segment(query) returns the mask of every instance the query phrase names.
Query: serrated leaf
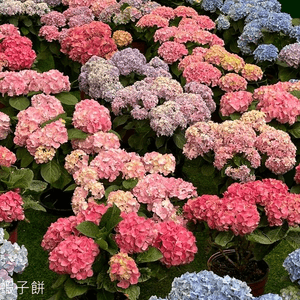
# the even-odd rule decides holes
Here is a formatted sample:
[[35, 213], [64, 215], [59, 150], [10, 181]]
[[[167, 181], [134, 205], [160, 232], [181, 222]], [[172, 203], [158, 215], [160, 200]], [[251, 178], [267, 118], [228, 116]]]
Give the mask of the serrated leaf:
[[30, 102], [28, 98], [21, 96], [20, 97], [16, 97], [12, 98], [9, 99], [9, 105], [14, 108], [20, 111], [26, 109], [30, 104]]
[[88, 134], [78, 129], [72, 128], [74, 129], [70, 129], [66, 132], [68, 132], [68, 140], [78, 139], [82, 139], [83, 140], [87, 138], [88, 136]]
[[26, 17], [23, 19], [23, 22], [26, 27], [30, 27], [32, 24], [32, 20], [31, 22], [30, 18]]
[[29, 189], [28, 188], [32, 180], [33, 180], [34, 175], [31, 169], [12, 169], [8, 180], [6, 183], [8, 189], [19, 188]]
[[40, 204], [36, 201], [30, 199], [26, 197], [23, 197], [24, 205], [23, 203], [23, 208], [24, 210], [28, 209], [32, 209], [34, 210], [46, 212], [46, 209]]
[[155, 141], [155, 145], [157, 149], [161, 148], [165, 143], [166, 139], [166, 137], [164, 136], [158, 136], [160, 137], [156, 137]]
[[181, 133], [177, 133], [173, 135], [173, 140], [175, 144], [179, 149], [183, 149], [184, 144], [185, 146], [186, 140], [183, 132], [179, 132]]
[[54, 161], [56, 160], [53, 160], [49, 162], [41, 165], [41, 175], [45, 181], [51, 184], [52, 184], [59, 179], [61, 175], [61, 171], [60, 166]]
[[74, 298], [74, 297], [82, 295], [88, 291], [88, 286], [79, 285], [70, 278], [65, 282], [64, 287], [64, 289], [66, 293], [69, 298]]
[[96, 241], [95, 242], [99, 245], [100, 248], [107, 251], [108, 249], [108, 245], [106, 241], [102, 238], [98, 238], [94, 240]]
[[136, 260], [137, 263], [141, 263], [152, 262], [160, 260], [163, 256], [161, 252], [157, 248], [153, 247], [149, 247], [147, 251], [143, 252], [138, 254]]
[[295, 124], [291, 127], [292, 128], [287, 131], [296, 138], [300, 138], [300, 123], [297, 123]]
[[98, 226], [92, 222], [88, 221], [85, 221], [76, 226], [77, 231], [78, 230], [85, 235], [92, 238], [96, 238], [100, 231]]
[[299, 99], [300, 99], [300, 91], [296, 90], [292, 91], [289, 93], [291, 94]]
[[120, 210], [114, 203], [113, 206], [108, 208], [106, 212], [102, 217], [99, 226], [100, 228], [104, 227], [108, 230], [106, 231], [109, 232], [123, 219], [120, 216], [121, 211]]
[[140, 292], [140, 287], [136, 285], [131, 285], [131, 286], [124, 290], [124, 294], [126, 294], [129, 300], [137, 300], [139, 298]]
[[256, 229], [255, 231], [250, 234], [246, 236], [247, 240], [248, 240], [252, 242], [256, 242], [256, 243], [268, 245], [273, 243], [273, 241], [265, 234], [259, 229]]
[[28, 189], [31, 191], [37, 192], [38, 193], [44, 191], [47, 187], [48, 184], [46, 182], [38, 180], [32, 180], [32, 181], [29, 186]]
[[63, 190], [66, 192], [71, 191], [72, 191], [78, 186], [76, 184], [72, 184]]
[[68, 92], [62, 92], [60, 93], [55, 95], [55, 97], [61, 101], [61, 103], [68, 105], [76, 105], [77, 102], [78, 104], [78, 100], [75, 96]]
[[124, 188], [130, 190], [128, 189], [132, 189], [137, 185], [138, 181], [137, 179], [127, 179], [129, 180], [124, 180], [122, 183], [122, 184]]
[[112, 185], [108, 187], [105, 191], [105, 197], [107, 200], [109, 193], [110, 195], [110, 192], [119, 190], [120, 189], [119, 186], [115, 185]]
[[285, 238], [285, 239], [295, 250], [299, 248], [300, 248], [300, 233], [295, 231], [290, 231]]
[[61, 297], [63, 289], [62, 291], [62, 289], [60, 290], [54, 295], [50, 298], [47, 300], [59, 300]]
[[114, 127], [117, 127], [126, 123], [129, 118], [129, 115], [120, 115], [122, 116], [118, 116], [114, 118], [113, 123]]
[[214, 242], [222, 247], [226, 247], [226, 245], [230, 242], [231, 242], [234, 237], [234, 234], [230, 231], [223, 231], [225, 232], [220, 232], [216, 237], [214, 241]]
[[40, 125], [42, 128], [46, 126], [46, 125], [51, 123], [60, 119], [63, 119], [67, 117], [67, 114], [65, 113], [61, 114], [60, 114], [53, 118], [53, 119], [46, 121]]
[[21, 168], [25, 168], [29, 166], [30, 164], [34, 159], [34, 157], [30, 154], [26, 148], [18, 148], [16, 152], [16, 155], [19, 160], [20, 158], [20, 164]]
[[151, 277], [151, 269], [147, 267], [143, 267], [145, 268], [139, 268], [140, 274], [141, 274], [138, 280], [138, 282], [144, 282], [150, 279]]
[[64, 275], [59, 275], [56, 281], [52, 284], [51, 288], [55, 289], [62, 285], [69, 277], [67, 274], [62, 274]]

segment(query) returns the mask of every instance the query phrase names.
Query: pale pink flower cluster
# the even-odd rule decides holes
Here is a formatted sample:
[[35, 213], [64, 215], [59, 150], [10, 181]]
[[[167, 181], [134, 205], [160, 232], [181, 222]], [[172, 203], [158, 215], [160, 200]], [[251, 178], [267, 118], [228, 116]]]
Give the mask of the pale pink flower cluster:
[[154, 243], [157, 233], [155, 229], [155, 223], [153, 220], [138, 216], [136, 212], [129, 213], [124, 213], [121, 215], [123, 219], [117, 226], [115, 230], [116, 230], [115, 240], [121, 252], [124, 252], [130, 254], [143, 252], [147, 250]]
[[169, 21], [167, 18], [154, 14], [150, 14], [142, 16], [136, 24], [136, 26], [142, 28], [149, 27], [153, 27], [155, 26], [159, 28], [162, 27], [167, 27], [169, 23]]
[[9, 167], [15, 163], [17, 159], [15, 154], [6, 147], [2, 146], [0, 146], [0, 166]]
[[98, 153], [103, 150], [116, 149], [120, 148], [120, 143], [119, 138], [113, 133], [99, 131], [95, 133], [90, 135], [85, 139], [74, 139], [71, 141], [73, 150], [74, 149], [78, 149], [83, 151], [87, 154], [94, 154]]
[[84, 167], [88, 166], [89, 157], [84, 151], [80, 150], [75, 150], [73, 151], [65, 157], [65, 164], [64, 166], [68, 173], [73, 174], [77, 171]]
[[16, 96], [29, 94], [27, 93], [31, 92], [36, 92], [40, 91], [46, 94], [56, 94], [61, 92], [70, 90], [70, 86], [69, 77], [64, 75], [57, 70], [51, 70], [43, 73], [39, 73], [33, 70], [23, 70], [18, 72], [8, 71], [4, 72], [0, 72], [0, 76], [2, 79], [0, 82], [0, 91], [3, 97], [6, 94], [11, 97]]
[[48, 26], [63, 27], [67, 24], [66, 23], [67, 19], [66, 19], [65, 15], [57, 11], [52, 11], [48, 13], [41, 16], [40, 21], [43, 25], [44, 24]]
[[197, 11], [191, 7], [183, 6], [177, 6], [174, 10], [176, 17], [197, 17], [198, 15]]
[[19, 193], [12, 191], [7, 191], [9, 192], [2, 193], [0, 196], [0, 222], [10, 222], [24, 220], [25, 218], [24, 211], [22, 206], [24, 203], [22, 198]]
[[51, 42], [59, 39], [60, 35], [61, 34], [56, 26], [52, 25], [45, 25], [41, 27], [39, 31], [39, 36], [43, 37], [46, 41]]
[[0, 51], [2, 55], [1, 59], [5, 61], [7, 65], [8, 70], [17, 71], [15, 70], [30, 69], [33, 63], [36, 58], [36, 54], [32, 47], [32, 43], [30, 39], [24, 36], [21, 36], [18, 30], [11, 27], [13, 25], [7, 26], [9, 24], [5, 24], [0, 27], [1, 36]]
[[6, 139], [11, 130], [10, 129], [11, 122], [10, 124], [10, 118], [9, 116], [2, 112], [0, 112], [0, 140]]
[[244, 78], [237, 74], [233, 73], [227, 73], [219, 79], [218, 85], [222, 90], [226, 92], [245, 91], [247, 88], [247, 82]]
[[247, 110], [249, 106], [252, 102], [253, 101], [252, 97], [252, 93], [251, 93], [247, 91], [237, 91], [235, 92], [228, 92], [223, 95], [220, 100], [220, 111], [223, 116], [228, 116], [233, 113], [238, 112], [242, 113], [247, 111]]
[[193, 261], [194, 257], [198, 250], [196, 244], [196, 239], [192, 232], [188, 230], [183, 226], [176, 223], [172, 221], [162, 222], [156, 225], [157, 235], [156, 240], [155, 238], [154, 246], [162, 252], [163, 257], [160, 261], [168, 267], [175, 266], [183, 264], [187, 264]]
[[131, 192], [127, 191], [117, 190], [118, 191], [114, 191], [110, 192], [107, 198], [107, 204], [111, 204], [111, 205], [115, 204], [122, 212], [128, 213], [135, 212], [137, 213], [140, 207], [140, 205], [137, 200], [133, 195]]
[[166, 176], [175, 171], [176, 161], [175, 162], [175, 157], [171, 154], [163, 154], [156, 152], [149, 152], [144, 155], [143, 160], [146, 172], [151, 173], [160, 173]]
[[124, 164], [121, 171], [122, 173], [122, 177], [126, 179], [128, 179], [135, 178], [140, 179], [144, 177], [146, 172], [142, 159], [138, 154], [131, 152], [133, 153], [127, 153], [127, 161], [124, 161]]
[[110, 267], [108, 272], [110, 277], [111, 281], [118, 281], [117, 286], [122, 288], [125, 289], [129, 287], [131, 285], [137, 284], [140, 276], [141, 275], [133, 258], [129, 257], [127, 253], [120, 252], [120, 253], [114, 255], [110, 258], [109, 263]]
[[171, 64], [177, 61], [184, 56], [188, 54], [188, 52], [187, 48], [183, 44], [173, 41], [166, 41], [168, 42], [164, 42], [158, 49], [158, 54], [163, 58], [166, 63]]
[[95, 202], [93, 198], [91, 197], [88, 198], [89, 191], [83, 187], [79, 186], [77, 186], [74, 190], [71, 201], [72, 210], [76, 216], [80, 211], [85, 210], [88, 208], [88, 203]]
[[198, 54], [196, 55], [190, 55], [186, 56], [179, 62], [178, 67], [179, 70], [183, 70], [189, 65], [193, 63], [203, 62], [204, 60], [203, 56], [202, 54]]
[[92, 266], [96, 258], [100, 252], [99, 247], [92, 238], [89, 238], [85, 236], [75, 236], [71, 235], [61, 242], [50, 252], [49, 257], [49, 269], [59, 274], [68, 274], [71, 278], [75, 278], [78, 280], [83, 280], [89, 277], [93, 276]]
[[297, 184], [300, 184], [300, 164], [296, 166], [295, 170], [295, 174], [294, 179]]
[[[187, 141], [183, 148], [183, 153], [187, 158], [192, 159], [203, 155], [213, 150], [214, 156], [214, 165], [219, 171], [227, 164], [228, 160], [233, 158], [237, 154], [243, 155], [250, 163], [252, 168], [257, 169], [261, 163], [261, 155], [264, 154], [268, 157], [264, 165], [275, 174], [283, 174], [292, 169], [295, 164], [296, 147], [292, 142], [290, 136], [286, 133], [264, 124], [262, 116], [248, 112], [244, 119], [242, 116], [241, 120], [227, 121], [219, 124], [212, 122], [199, 122], [189, 127], [186, 131], [185, 137]], [[255, 130], [259, 131], [257, 134]]]
[[251, 175], [251, 170], [248, 166], [244, 165], [239, 166], [241, 167], [235, 168], [234, 168], [230, 166], [225, 169], [225, 174], [229, 177], [234, 178], [232, 179], [237, 180], [240, 182], [245, 183], [243, 182], [253, 181], [256, 179], [255, 175]]
[[101, 105], [96, 101], [92, 99], [86, 99], [88, 100], [83, 100], [76, 104], [74, 113], [73, 114], [73, 123], [74, 127], [83, 131], [87, 133], [91, 133], [92, 134], [101, 131], [108, 132], [111, 128], [111, 123], [109, 111], [107, 108]]

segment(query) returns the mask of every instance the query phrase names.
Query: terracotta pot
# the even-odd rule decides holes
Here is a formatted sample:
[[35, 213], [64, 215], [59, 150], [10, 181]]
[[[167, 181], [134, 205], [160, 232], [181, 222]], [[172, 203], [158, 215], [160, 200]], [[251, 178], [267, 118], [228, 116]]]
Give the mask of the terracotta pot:
[[[256, 261], [256, 262], [258, 269], [262, 271], [262, 275], [258, 280], [247, 282], [249, 281], [246, 281], [247, 285], [251, 288], [253, 296], [257, 297], [264, 294], [264, 289], [266, 285], [268, 279], [269, 269], [269, 265], [263, 260], [261, 261]], [[225, 260], [225, 259], [221, 252], [217, 252], [210, 257], [207, 263], [208, 270], [212, 271], [216, 274], [220, 276], [224, 276], [224, 273], [220, 274], [220, 270], [215, 266], [214, 267], [214, 263], [218, 261]], [[235, 253], [235, 249], [227, 249], [229, 250], [224, 250], [225, 254], [230, 257], [232, 256], [234, 260]], [[227, 275], [231, 276], [229, 272]]]

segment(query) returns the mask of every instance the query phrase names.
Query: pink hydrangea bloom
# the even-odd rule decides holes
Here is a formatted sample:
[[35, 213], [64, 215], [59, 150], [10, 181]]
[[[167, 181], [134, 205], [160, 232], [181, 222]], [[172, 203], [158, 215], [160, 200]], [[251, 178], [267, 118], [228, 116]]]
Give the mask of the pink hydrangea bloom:
[[255, 175], [251, 175], [251, 170], [248, 166], [244, 165], [242, 165], [237, 168], [233, 168], [230, 166], [225, 169], [225, 174], [229, 177], [234, 178], [232, 179], [237, 180], [240, 182], [245, 183], [243, 182], [253, 181], [256, 179]]
[[192, 37], [193, 42], [203, 45], [209, 44], [210, 46], [213, 42], [213, 38], [214, 34], [210, 33], [209, 31], [203, 30], [197, 30], [193, 32], [193, 39]]
[[115, 240], [121, 252], [124, 252], [130, 254], [143, 252], [147, 250], [149, 246], [152, 246], [156, 237], [155, 221], [138, 216], [136, 212], [132, 212], [130, 213], [122, 213], [123, 220], [117, 225], [116, 230]]
[[98, 176], [97, 169], [94, 167], [87, 166], [83, 166], [83, 167], [78, 169], [77, 171], [73, 173], [73, 177], [76, 184], [82, 186], [82, 187], [86, 187], [88, 186], [90, 182], [94, 182], [98, 180], [99, 179]]
[[204, 61], [203, 55], [199, 54], [200, 55], [190, 55], [186, 56], [182, 59], [178, 65], [178, 69], [180, 70], [184, 70], [187, 66], [193, 63], [202, 62]]
[[197, 11], [191, 7], [181, 6], [177, 6], [174, 10], [176, 17], [197, 17], [198, 15]]
[[158, 54], [163, 58], [166, 63], [171, 64], [177, 61], [184, 56], [188, 54], [188, 51], [185, 45], [176, 42], [168, 41], [166, 42], [164, 42], [158, 49]]
[[133, 195], [131, 192], [127, 191], [117, 190], [119, 191], [113, 191], [109, 193], [107, 200], [107, 204], [111, 204], [111, 205], [115, 204], [122, 212], [129, 213], [134, 212], [138, 212], [140, 205], [137, 200]]
[[100, 222], [102, 217], [106, 212], [110, 205], [98, 204], [96, 202], [90, 201], [92, 202], [88, 202], [87, 208], [79, 211], [76, 216], [79, 223], [85, 221], [89, 221], [94, 223], [98, 226]]
[[60, 35], [60, 32], [59, 32], [57, 27], [53, 25], [45, 25], [41, 27], [39, 32], [39, 36], [45, 38], [46, 41], [51, 42], [55, 40], [59, 40], [58, 39]]
[[75, 150], [73, 151], [65, 157], [65, 164], [64, 166], [67, 171], [71, 174], [73, 174], [80, 169], [84, 167], [88, 166], [89, 157], [84, 151], [80, 150]]
[[151, 12], [151, 14], [157, 15], [167, 19], [170, 20], [175, 18], [175, 13], [173, 9], [173, 8], [165, 6], [161, 6], [154, 8]]
[[0, 221], [9, 222], [17, 221], [26, 219], [25, 218], [24, 211], [22, 206], [24, 202], [23, 201], [22, 197], [17, 192], [11, 191], [7, 191], [9, 192], [2, 193], [0, 196]]
[[172, 221], [157, 223], [156, 228], [158, 233], [153, 246], [160, 250], [164, 256], [160, 261], [167, 267], [175, 266], [189, 263], [193, 261], [195, 253], [198, 251], [196, 244], [196, 239], [192, 232], [191, 232], [184, 227]]
[[150, 14], [142, 16], [136, 24], [137, 27], [145, 28], [146, 27], [153, 27], [155, 26], [159, 28], [162, 27], [167, 27], [169, 23], [169, 20], [166, 18], [153, 14]]
[[15, 35], [20, 35], [20, 32], [17, 27], [12, 24], [4, 24], [0, 25], [0, 38], [2, 39], [4, 37]]
[[88, 208], [88, 203], [86, 200], [87, 196], [88, 198], [89, 191], [84, 188], [85, 187], [77, 186], [74, 191], [72, 197], [71, 201], [72, 209], [75, 215], [76, 215], [82, 210], [84, 210]]
[[3, 146], [0, 146], [0, 166], [9, 167], [15, 163], [17, 159], [15, 154], [7, 148]]
[[117, 286], [122, 288], [125, 289], [129, 287], [130, 285], [137, 284], [140, 276], [141, 275], [133, 258], [129, 257], [127, 253], [120, 252], [120, 253], [114, 255], [110, 258], [109, 263], [110, 267], [109, 270], [109, 274], [111, 281], [118, 281]]
[[122, 170], [122, 177], [126, 179], [136, 178], [139, 179], [143, 178], [146, 172], [145, 169], [142, 159], [138, 154], [134, 153], [128, 153], [127, 156], [127, 161], [125, 161]]
[[256, 81], [262, 79], [263, 73], [262, 69], [260, 67], [253, 64], [245, 64], [242, 70], [241, 71], [241, 75], [248, 81]]
[[92, 238], [89, 238], [85, 236], [75, 236], [71, 235], [61, 242], [50, 252], [49, 259], [49, 269], [59, 274], [68, 274], [71, 278], [75, 278], [78, 280], [83, 280], [89, 277], [93, 276], [92, 266], [96, 258], [100, 252], [99, 248]]
[[159, 42], [158, 41], [161, 43], [169, 41], [171, 38], [175, 36], [175, 35], [178, 30], [178, 28], [174, 26], [170, 27], [164, 27], [156, 30], [153, 37], [155, 42]]
[[43, 238], [41, 245], [43, 249], [50, 252], [51, 251], [56, 247], [57, 247], [60, 242], [64, 240], [68, 237], [72, 235], [78, 235], [80, 234], [76, 227], [78, 225], [78, 221], [76, 217], [75, 216], [71, 216], [67, 218], [60, 218], [49, 226]]
[[294, 179], [297, 184], [300, 184], [300, 164], [296, 166], [295, 170], [295, 174]]
[[6, 138], [10, 132], [10, 117], [4, 113], [2, 112], [0, 112], [0, 140], [6, 139]]
[[228, 116], [233, 113], [237, 112], [241, 112], [242, 113], [246, 111], [253, 100], [252, 97], [252, 93], [245, 91], [238, 91], [234, 92], [229, 92], [223, 95], [220, 100], [220, 111], [223, 116]]
[[175, 171], [176, 161], [175, 162], [175, 157], [171, 154], [163, 154], [156, 152], [149, 152], [144, 155], [143, 160], [146, 172], [151, 173], [160, 173], [166, 176]]
[[76, 104], [75, 109], [73, 116], [73, 123], [74, 127], [83, 131], [87, 133], [95, 133], [100, 130], [105, 132], [111, 129], [111, 123], [109, 111], [107, 108], [101, 105], [96, 101], [92, 99], [86, 99], [88, 100], [83, 100]]
[[192, 16], [193, 20], [196, 20], [197, 24], [199, 29], [206, 30], [210, 30], [214, 29], [216, 25], [214, 21], [209, 17], [205, 15], [198, 15], [196, 16]]
[[233, 73], [227, 73], [226, 75], [222, 76], [219, 80], [218, 85], [222, 90], [226, 92], [230, 92], [246, 90], [247, 88], [247, 82], [244, 78], [237, 74]]
[[[221, 66], [224, 70], [238, 72], [243, 70], [245, 66], [245, 61], [241, 57], [236, 54], [225, 52], [223, 56], [220, 58], [220, 62]], [[246, 69], [248, 68], [247, 66]]]
[[188, 83], [193, 81], [213, 86], [217, 85], [222, 74], [219, 70], [210, 64], [206, 62], [197, 62], [189, 65], [185, 68], [183, 72], [183, 76], [186, 80]]
[[61, 13], [56, 11], [52, 11], [48, 13], [43, 15], [40, 20], [42, 24], [48, 25], [49, 26], [64, 27], [66, 24], [66, 18], [63, 13]]

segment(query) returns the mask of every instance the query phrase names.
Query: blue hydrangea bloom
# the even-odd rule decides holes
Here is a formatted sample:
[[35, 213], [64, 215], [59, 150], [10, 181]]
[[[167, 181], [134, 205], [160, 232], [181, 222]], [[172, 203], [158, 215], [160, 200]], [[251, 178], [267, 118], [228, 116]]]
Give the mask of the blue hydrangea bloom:
[[231, 0], [225, 0], [225, 2], [224, 3], [220, 9], [220, 10], [222, 13], [227, 15], [231, 7], [231, 6], [235, 4], [235, 2]]
[[293, 26], [290, 32], [290, 34], [289, 34], [291, 38], [294, 38], [298, 41], [296, 42], [300, 42], [300, 25], [296, 26]]
[[281, 10], [281, 5], [279, 1], [275, 0], [266, 1], [260, 0], [262, 1], [257, 1], [258, 5], [259, 6], [268, 10], [271, 12], [271, 11], [276, 12], [280, 12]]
[[278, 56], [278, 48], [272, 44], [262, 44], [258, 46], [253, 53], [254, 57], [256, 60], [261, 62], [264, 61], [275, 61]]
[[283, 266], [287, 271], [292, 282], [297, 281], [300, 285], [300, 249], [297, 249], [288, 255], [286, 259], [285, 260], [284, 259]]
[[223, 4], [223, 0], [202, 0], [202, 4], [201, 2], [202, 8], [206, 11], [214, 12], [217, 10], [215, 9], [219, 9], [221, 8]]
[[251, 7], [244, 3], [238, 3], [236, 4], [231, 6], [229, 10], [228, 15], [229, 16], [235, 21], [237, 21], [241, 19], [246, 17], [250, 12], [251, 11]]
[[216, 25], [217, 23], [217, 30], [226, 30], [230, 28], [230, 22], [228, 18], [224, 15], [220, 14], [216, 20], [215, 21]]
[[276, 294], [272, 294], [271, 293], [263, 295], [259, 297], [254, 298], [257, 300], [283, 300], [282, 297]]
[[265, 27], [268, 31], [273, 32], [279, 32], [281, 31], [285, 33], [285, 34], [289, 34], [292, 28], [292, 18], [289, 14], [285, 13], [269, 13]]
[[247, 17], [245, 19], [245, 24], [246, 24], [254, 20], [260, 20], [262, 18], [268, 18], [270, 11], [267, 10], [263, 8], [259, 7], [255, 7], [255, 8], [251, 10]]

